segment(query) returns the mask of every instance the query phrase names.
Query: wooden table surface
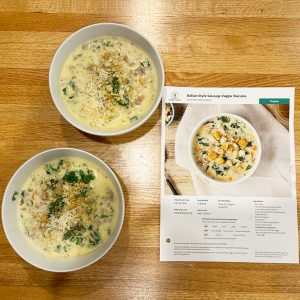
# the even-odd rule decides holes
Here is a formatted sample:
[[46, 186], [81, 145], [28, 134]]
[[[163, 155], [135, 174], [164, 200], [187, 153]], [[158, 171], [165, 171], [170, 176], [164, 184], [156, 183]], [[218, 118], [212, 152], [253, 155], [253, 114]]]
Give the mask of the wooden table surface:
[[[77, 299], [181, 299], [185, 298], [204, 299], [300, 299], [300, 265], [279, 264], [221, 263], [159, 263], [160, 171], [160, 108], [146, 124], [134, 132], [120, 137], [110, 138], [97, 138], [76, 130], [61, 117], [53, 105], [48, 88], [48, 73], [51, 60], [58, 46], [71, 33], [84, 26], [99, 22], [118, 22], [132, 26], [150, 39], [161, 54], [165, 67], [167, 85], [192, 86], [296, 86], [296, 100], [300, 96], [300, 2], [296, 0], [245, 0], [161, 1], [122, 1], [112, 0], [102, 1], [0, 0], [0, 192], [2, 196], [6, 185], [16, 169], [26, 160], [38, 152], [55, 147], [74, 147], [89, 151], [103, 159], [112, 167], [121, 180], [126, 200], [126, 218], [120, 237], [114, 247], [102, 260], [87, 268], [76, 272], [63, 274], [48, 273], [31, 266], [20, 258], [10, 246], [1, 227], [0, 232], [0, 299], [56, 299], [62, 297]], [[299, 183], [300, 145], [300, 102], [295, 103], [296, 157]]]

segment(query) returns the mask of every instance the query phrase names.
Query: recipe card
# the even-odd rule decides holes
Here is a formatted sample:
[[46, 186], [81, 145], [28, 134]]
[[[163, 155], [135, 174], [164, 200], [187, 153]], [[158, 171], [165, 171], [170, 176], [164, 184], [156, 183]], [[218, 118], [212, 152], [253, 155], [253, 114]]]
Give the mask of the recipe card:
[[162, 142], [160, 248], [160, 261], [208, 261], [231, 262], [289, 263], [299, 263], [296, 184], [294, 141], [294, 88], [218, 88], [174, 87], [169, 86], [164, 88], [163, 103]]

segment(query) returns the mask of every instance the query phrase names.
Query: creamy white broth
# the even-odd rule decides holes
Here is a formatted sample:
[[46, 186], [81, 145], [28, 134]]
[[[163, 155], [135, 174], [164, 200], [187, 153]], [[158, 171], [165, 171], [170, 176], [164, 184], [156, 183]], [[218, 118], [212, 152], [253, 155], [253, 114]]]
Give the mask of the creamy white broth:
[[105, 172], [92, 162], [76, 157], [67, 157], [62, 159], [57, 159], [42, 165], [29, 175], [20, 192], [15, 192], [13, 200], [18, 200], [18, 213], [21, 229], [35, 248], [52, 257], [73, 257], [86, 254], [98, 248], [106, 242], [115, 229], [118, 218], [119, 208], [119, 202], [117, 190], [112, 180]]
[[258, 145], [253, 130], [244, 122], [233, 116], [221, 115], [211, 119], [200, 127], [197, 131], [193, 140], [193, 157], [198, 166], [207, 176], [220, 181], [234, 181], [246, 175], [253, 166], [257, 157]]
[[122, 37], [101, 37], [84, 43], [74, 50], [64, 63], [61, 73], [59, 91], [60, 89], [60, 96], [68, 109], [75, 118], [85, 125], [91, 128], [109, 131], [123, 129], [129, 127], [145, 116], [149, 112], [153, 105], [156, 97], [157, 89], [157, 73], [153, 62], [147, 53], [140, 47], [136, 44]]

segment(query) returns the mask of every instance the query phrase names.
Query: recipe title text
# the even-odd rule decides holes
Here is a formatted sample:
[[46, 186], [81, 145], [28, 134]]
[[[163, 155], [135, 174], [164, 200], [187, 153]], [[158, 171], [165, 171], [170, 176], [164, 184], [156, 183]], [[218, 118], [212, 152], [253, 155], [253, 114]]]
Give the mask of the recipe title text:
[[187, 94], [187, 98], [246, 98], [246, 95], [244, 94]]

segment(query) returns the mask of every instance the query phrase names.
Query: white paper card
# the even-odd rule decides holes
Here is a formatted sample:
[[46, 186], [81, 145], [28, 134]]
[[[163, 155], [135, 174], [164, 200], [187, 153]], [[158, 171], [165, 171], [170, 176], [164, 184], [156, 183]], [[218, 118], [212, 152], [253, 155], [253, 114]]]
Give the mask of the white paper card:
[[[208, 261], [231, 262], [288, 263], [299, 263], [295, 163], [294, 140], [294, 88], [214, 88], [164, 87], [162, 116], [161, 197], [160, 246], [160, 261]], [[234, 114], [246, 119], [256, 130], [261, 142], [261, 159], [253, 174], [242, 182], [234, 184], [221, 184], [200, 174], [192, 161], [191, 148], [191, 134], [203, 118], [224, 113]], [[283, 108], [285, 112], [286, 122], [276, 113]], [[166, 118], [166, 104], [171, 114]], [[223, 155], [226, 164], [226, 151]], [[170, 122], [166, 126], [165, 119]]]

